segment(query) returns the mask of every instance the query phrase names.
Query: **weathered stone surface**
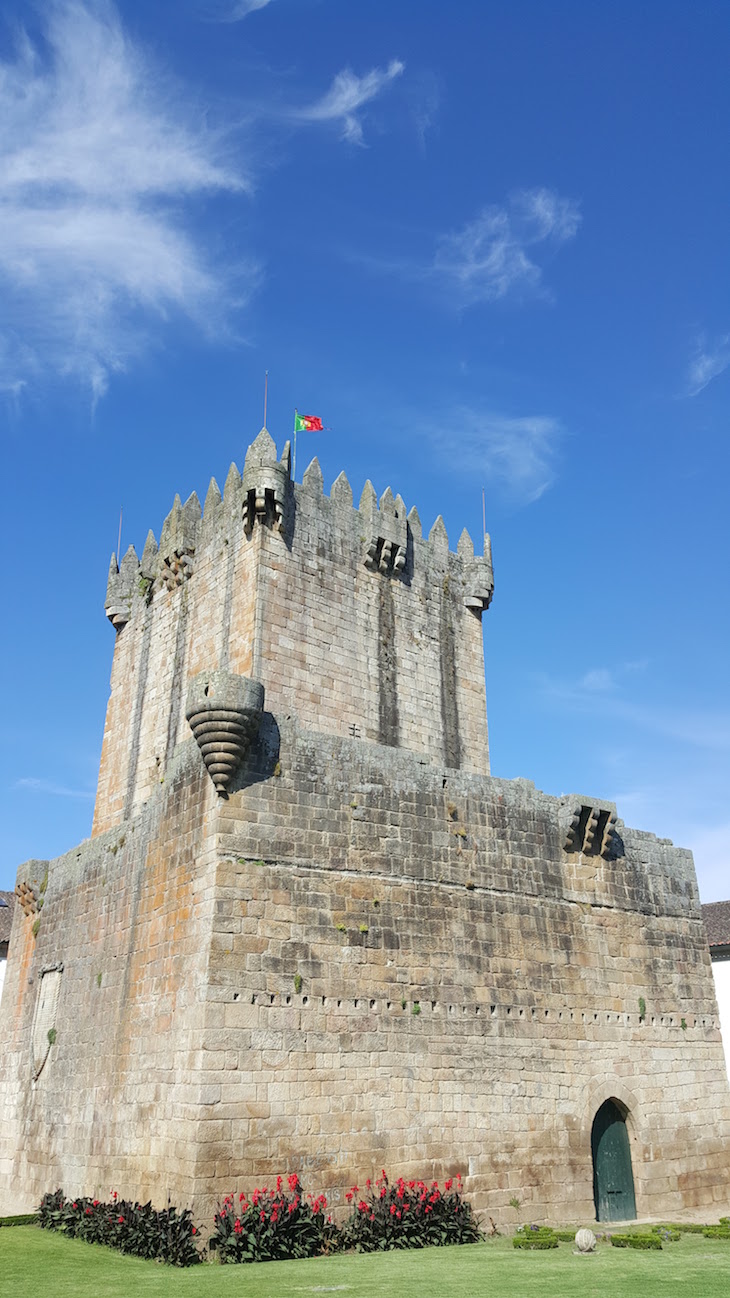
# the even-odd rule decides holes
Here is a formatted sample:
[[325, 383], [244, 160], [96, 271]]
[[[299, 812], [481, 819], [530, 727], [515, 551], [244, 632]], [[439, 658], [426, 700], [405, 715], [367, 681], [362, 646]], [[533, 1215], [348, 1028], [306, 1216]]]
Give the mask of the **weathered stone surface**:
[[[57, 860], [20, 866], [26, 906], [17, 906], [0, 1019], [0, 1211], [20, 1211], [59, 1183], [71, 1191], [191, 1202], [201, 1216], [227, 1191], [291, 1170], [341, 1204], [345, 1189], [383, 1167], [414, 1176], [462, 1175], [474, 1205], [509, 1224], [509, 1198], [518, 1196], [526, 1220], [592, 1220], [591, 1125], [600, 1104], [611, 1097], [626, 1110], [639, 1215], [715, 1214], [729, 1206], [730, 1106], [710, 968], [691, 854], [623, 824], [614, 805], [584, 795], [553, 799], [524, 782], [489, 777], [480, 614], [491, 599], [491, 555], [476, 558], [466, 537], [451, 554], [442, 522], [425, 541], [415, 510], [367, 485], [358, 511], [342, 478], [325, 498], [316, 469], [298, 486], [266, 433], [247, 457], [243, 484], [233, 465], [223, 495], [209, 489], [204, 516], [176, 503], [159, 556], [150, 551], [127, 585], [116, 639], [93, 837]], [[235, 708], [256, 680], [265, 688], [266, 708], [219, 800], [185, 716], [205, 712], [205, 683]], [[406, 565], [364, 566], [363, 553], [384, 516], [401, 526]], [[179, 584], [157, 579], [164, 549], [185, 529], [195, 540], [194, 570]], [[38, 1071], [43, 978], [61, 966], [52, 1042]]]

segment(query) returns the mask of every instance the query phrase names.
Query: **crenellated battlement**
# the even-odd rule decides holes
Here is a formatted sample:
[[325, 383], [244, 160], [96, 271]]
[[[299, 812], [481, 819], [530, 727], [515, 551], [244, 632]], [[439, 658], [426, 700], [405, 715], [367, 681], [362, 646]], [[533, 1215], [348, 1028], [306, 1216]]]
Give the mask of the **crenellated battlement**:
[[[246, 451], [243, 474], [231, 463], [222, 493], [212, 478], [202, 508], [195, 492], [183, 503], [177, 495], [157, 540], [150, 531], [140, 560], [131, 546], [119, 564], [112, 556], [105, 608], [117, 634], [94, 831], [107, 828], [147, 799], [164, 774], [177, 746], [197, 734], [187, 702], [193, 679], [213, 679], [232, 696], [259, 689], [272, 715], [294, 716], [313, 732], [350, 736], [418, 753], [424, 760], [481, 773], [489, 771], [481, 614], [489, 607], [494, 585], [489, 537], [480, 556], [465, 530], [453, 552], [441, 516], [424, 537], [418, 512], [388, 487], [379, 498], [368, 480], [355, 507], [347, 476], [341, 472], [326, 495], [320, 463], [314, 458], [297, 484], [292, 481], [289, 443], [280, 454], [265, 427]], [[231, 726], [232, 756], [244, 754], [248, 720], [232, 712], [207, 739], [222, 760]], [[223, 797], [233, 777], [233, 768], [215, 786]]]
[[141, 560], [131, 545], [119, 565], [116, 554], [111, 557], [105, 605], [107, 615], [118, 632], [128, 623], [135, 610], [147, 606], [158, 590], [174, 591], [194, 574], [196, 548], [224, 536], [229, 542], [237, 521], [249, 540], [257, 523], [292, 540], [299, 514], [311, 511], [312, 502], [330, 503], [342, 517], [349, 513], [358, 516], [362, 545], [362, 562], [370, 572], [407, 579], [413, 564], [415, 541], [427, 565], [445, 564], [450, 553], [462, 562], [465, 606], [479, 614], [489, 607], [494, 587], [490, 536], [485, 534], [483, 556], [476, 556], [470, 534], [464, 528], [455, 552], [450, 552], [447, 532], [440, 514], [425, 541], [416, 506], [408, 512], [401, 494], [394, 497], [389, 485], [378, 500], [373, 484], [367, 479], [357, 507], [353, 505], [353, 493], [344, 471], [339, 474], [327, 497], [319, 460], [315, 457], [304, 473], [301, 485], [291, 481], [291, 450], [288, 440], [280, 458], [271, 434], [264, 428], [247, 450], [242, 476], [234, 462], [230, 465], [222, 496], [215, 478], [211, 478], [203, 509], [194, 491], [183, 505], [178, 494], [163, 524], [158, 547], [153, 531], [149, 531]]

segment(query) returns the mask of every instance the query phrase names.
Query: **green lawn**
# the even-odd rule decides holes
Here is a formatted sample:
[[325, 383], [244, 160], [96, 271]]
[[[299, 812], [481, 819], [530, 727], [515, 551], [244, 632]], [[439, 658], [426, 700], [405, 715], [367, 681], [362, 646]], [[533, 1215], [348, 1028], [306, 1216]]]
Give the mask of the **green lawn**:
[[0, 1229], [0, 1290], [10, 1298], [143, 1298], [215, 1298], [241, 1294], [248, 1298], [298, 1298], [311, 1293], [342, 1292], [351, 1298], [473, 1298], [538, 1298], [708, 1298], [727, 1298], [730, 1293], [730, 1242], [705, 1240], [703, 1236], [683, 1236], [681, 1241], [652, 1254], [616, 1249], [600, 1243], [596, 1256], [574, 1256], [571, 1245], [561, 1244], [558, 1250], [531, 1253], [514, 1250], [508, 1237], [477, 1245], [403, 1253], [337, 1256], [329, 1259], [233, 1266], [205, 1265], [187, 1270], [168, 1268], [115, 1254], [100, 1247], [66, 1239], [32, 1226]]

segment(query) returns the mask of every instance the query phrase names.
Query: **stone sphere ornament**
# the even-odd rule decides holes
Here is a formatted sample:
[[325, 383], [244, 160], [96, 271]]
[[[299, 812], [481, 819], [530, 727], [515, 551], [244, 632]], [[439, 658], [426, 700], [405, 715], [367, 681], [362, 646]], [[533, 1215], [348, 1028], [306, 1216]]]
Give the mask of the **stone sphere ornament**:
[[584, 1254], [595, 1252], [596, 1246], [596, 1236], [589, 1228], [580, 1228], [576, 1234], [575, 1239], [575, 1243], [577, 1252]]

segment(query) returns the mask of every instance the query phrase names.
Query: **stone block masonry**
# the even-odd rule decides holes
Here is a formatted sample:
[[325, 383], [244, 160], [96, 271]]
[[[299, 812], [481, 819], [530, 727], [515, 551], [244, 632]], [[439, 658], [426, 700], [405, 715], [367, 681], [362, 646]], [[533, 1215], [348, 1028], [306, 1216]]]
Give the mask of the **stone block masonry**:
[[639, 1216], [716, 1215], [730, 1206], [730, 1104], [711, 973], [691, 854], [624, 825], [612, 804], [581, 795], [558, 799], [488, 774], [481, 617], [493, 594], [490, 553], [477, 558], [467, 536], [451, 554], [442, 523], [424, 540], [415, 510], [366, 486], [358, 510], [343, 476], [325, 497], [316, 460], [298, 486], [264, 432], [220, 493], [212, 484], [203, 509], [177, 501], [159, 539], [112, 567], [106, 607], [117, 637], [93, 837], [55, 862], [27, 862], [18, 873], [26, 905], [17, 907], [0, 1022], [0, 1212], [31, 1207], [48, 1188], [177, 1201], [208, 1215], [225, 1192], [295, 1169], [310, 1188], [326, 1188], [334, 1202], [381, 1167], [416, 1176], [464, 1175], [468, 1197], [505, 1225], [516, 1218], [508, 1200], [520, 1199], [520, 1218], [553, 1222], [594, 1219], [593, 1121], [605, 1100], [617, 1104], [628, 1132]]

